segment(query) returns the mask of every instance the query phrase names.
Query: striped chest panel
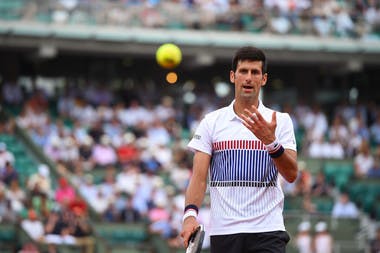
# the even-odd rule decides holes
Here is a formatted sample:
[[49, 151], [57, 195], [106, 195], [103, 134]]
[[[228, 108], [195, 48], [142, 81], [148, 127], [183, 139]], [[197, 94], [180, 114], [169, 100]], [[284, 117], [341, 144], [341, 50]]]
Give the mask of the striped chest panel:
[[278, 172], [263, 143], [258, 140], [230, 140], [228, 141], [221, 141], [213, 144], [213, 152], [210, 170], [210, 186], [223, 187], [229, 187], [233, 186], [244, 187], [261, 187], [276, 186]]

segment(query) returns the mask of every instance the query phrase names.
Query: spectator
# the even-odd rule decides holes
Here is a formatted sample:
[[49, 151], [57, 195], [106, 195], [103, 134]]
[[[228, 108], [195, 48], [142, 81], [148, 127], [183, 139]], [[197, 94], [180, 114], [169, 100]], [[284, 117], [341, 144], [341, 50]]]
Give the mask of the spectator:
[[91, 235], [92, 235], [93, 231], [92, 227], [89, 222], [87, 214], [85, 209], [80, 208], [75, 208], [74, 210], [69, 216], [70, 219], [68, 223], [70, 227], [70, 235], [74, 236], [76, 245], [83, 247], [84, 251], [82, 252], [87, 253], [93, 253], [94, 251], [94, 240]]
[[74, 187], [73, 187], [68, 183], [67, 179], [62, 176], [62, 177], [59, 178], [58, 182], [58, 186], [56, 190], [55, 191], [55, 201], [61, 205], [63, 206], [67, 206], [70, 202], [74, 201], [76, 197], [76, 193]]
[[58, 211], [54, 211], [50, 213], [46, 223], [45, 224], [45, 242], [49, 244], [49, 253], [55, 253], [56, 249], [55, 244], [70, 244], [72, 245], [76, 243], [74, 236], [71, 235], [70, 225], [70, 221], [69, 217], [70, 213], [66, 210]]
[[2, 169], [0, 169], [0, 177], [1, 181], [5, 183], [5, 185], [9, 186], [13, 180], [18, 180], [18, 173], [15, 169], [11, 162], [7, 161], [4, 168]]
[[311, 192], [312, 196], [330, 196], [332, 190], [330, 185], [328, 184], [326, 180], [325, 175], [322, 171], [319, 171], [316, 176], [311, 188]]
[[11, 162], [9, 163], [14, 164], [15, 158], [13, 154], [7, 150], [7, 146], [6, 143], [2, 142], [0, 142], [0, 169], [6, 168], [5, 167], [7, 162]]
[[124, 134], [122, 138], [121, 145], [117, 147], [116, 152], [117, 152], [118, 162], [123, 166], [131, 162], [138, 162], [140, 157], [140, 153], [138, 148], [136, 147], [135, 142], [136, 138], [134, 134], [130, 132], [128, 132]]
[[380, 227], [378, 227], [376, 231], [376, 233], [375, 238], [370, 241], [370, 253], [376, 253], [380, 252]]
[[74, 199], [69, 203], [67, 209], [73, 213], [73, 214], [86, 216], [87, 214], [88, 216], [88, 207], [86, 202], [80, 195], [76, 195]]
[[100, 139], [100, 143], [95, 144], [92, 151], [92, 158], [95, 163], [95, 165], [103, 167], [108, 165], [112, 165], [116, 164], [117, 160], [117, 156], [116, 152], [112, 146], [111, 145], [111, 141], [109, 137], [105, 135], [102, 135]]
[[86, 137], [84, 137], [82, 142], [83, 143], [79, 144], [78, 150], [79, 154], [78, 161], [78, 166], [82, 167], [85, 171], [90, 171], [94, 168], [95, 164], [95, 162], [92, 158], [93, 140], [89, 135], [86, 135]]
[[306, 136], [309, 141], [318, 140], [319, 140], [323, 139], [328, 130], [328, 123], [326, 114], [324, 113], [319, 105], [314, 105], [312, 111], [308, 112], [302, 120], [306, 130], [307, 130]]
[[341, 143], [336, 139], [330, 138], [325, 144], [324, 158], [339, 159], [343, 159], [345, 156], [345, 152], [343, 147]]
[[5, 194], [6, 198], [10, 201], [12, 211], [16, 213], [21, 213], [21, 212], [24, 208], [24, 204], [26, 200], [26, 194], [24, 190], [20, 187], [19, 182], [19, 181], [15, 179], [16, 180], [12, 180], [8, 189], [6, 189]]
[[141, 216], [139, 212], [133, 205], [133, 199], [129, 196], [125, 202], [125, 207], [121, 210], [120, 214], [120, 218], [122, 222], [128, 222], [126, 223], [135, 222], [141, 221]]
[[321, 137], [311, 141], [308, 147], [308, 156], [312, 158], [326, 158], [326, 146], [327, 144], [323, 137]]
[[146, 135], [148, 139], [150, 144], [154, 146], [159, 145], [168, 145], [171, 140], [171, 137], [168, 131], [165, 127], [163, 123], [157, 118], [156, 118], [151, 125], [147, 130]]
[[374, 165], [374, 157], [372, 156], [368, 142], [363, 140], [361, 144], [359, 152], [354, 158], [354, 162], [355, 176], [358, 178], [363, 178], [367, 177], [368, 172]]
[[47, 140], [47, 142], [43, 148], [44, 150], [45, 155], [54, 161], [57, 162], [62, 160], [62, 153], [63, 139], [57, 136], [53, 136]]
[[119, 191], [124, 192], [131, 195], [134, 195], [138, 186], [139, 179], [140, 175], [140, 171], [138, 166], [133, 164], [129, 164], [131, 165], [125, 165], [120, 173], [116, 175], [116, 186]]
[[0, 181], [0, 222], [16, 222], [18, 217], [16, 213], [12, 210], [11, 206], [11, 202], [5, 197], [5, 187]]
[[317, 212], [317, 208], [315, 204], [314, 202], [313, 204], [312, 198], [310, 194], [307, 194], [303, 196], [303, 200], [302, 204], [303, 210], [307, 212], [309, 214], [316, 214]]
[[332, 123], [328, 131], [328, 135], [329, 139], [333, 139], [338, 141], [344, 148], [347, 148], [348, 143], [347, 142], [350, 136], [349, 133], [349, 131], [344, 121], [343, 117], [339, 114], [334, 116]]
[[302, 161], [301, 160], [298, 164], [299, 171], [298, 174], [296, 181], [294, 182], [296, 186], [296, 194], [299, 195], [306, 195], [310, 194], [312, 181], [312, 176], [310, 172], [307, 167], [306, 162]]
[[306, 221], [302, 221], [298, 226], [298, 232], [295, 238], [295, 242], [296, 248], [297, 248], [299, 253], [311, 253], [313, 252], [312, 247], [313, 239], [311, 234], [310, 233], [310, 226], [311, 228], [310, 222]]
[[359, 211], [355, 203], [350, 200], [348, 193], [344, 192], [342, 192], [339, 197], [337, 201], [334, 204], [332, 212], [332, 217], [335, 218], [358, 218], [359, 214]]
[[327, 223], [323, 221], [319, 221], [315, 226], [315, 232], [313, 244], [314, 252], [317, 253], [332, 253], [333, 251], [333, 247], [334, 243], [333, 242], [333, 238], [327, 228]]
[[334, 9], [334, 14], [333, 14], [335, 25], [337, 35], [343, 37], [352, 37], [356, 36], [355, 26], [349, 14], [347, 9], [340, 5], [337, 5]]
[[44, 147], [48, 144], [49, 138], [47, 137], [50, 137], [46, 134], [46, 130], [45, 128], [41, 126], [38, 126], [30, 130], [29, 135], [30, 133], [31, 138], [35, 144], [39, 147]]
[[30, 191], [33, 196], [36, 195], [41, 196], [39, 195], [51, 196], [52, 192], [51, 185], [50, 173], [49, 168], [46, 164], [40, 164], [38, 167], [38, 172], [31, 175], [27, 182], [27, 189]]
[[109, 207], [112, 201], [112, 199], [107, 198], [101, 189], [97, 189], [97, 193], [94, 198], [88, 200], [91, 206], [95, 211], [97, 213], [103, 216], [106, 211]]
[[372, 142], [376, 145], [380, 145], [380, 112], [377, 117], [375, 122], [370, 126], [370, 130], [371, 138]]
[[114, 201], [117, 194], [115, 193], [118, 191], [116, 185], [115, 171], [115, 167], [111, 166], [106, 167], [106, 171], [104, 177], [98, 186], [102, 191], [106, 198], [112, 199], [112, 201]]
[[[9, 116], [2, 113], [0, 113], [0, 131], [1, 134], [7, 134], [11, 135], [14, 134], [15, 128], [15, 124], [16, 122], [15, 117]], [[1, 107], [0, 109], [0, 112], [2, 111]]]
[[154, 111], [154, 115], [158, 115], [156, 116], [160, 119], [158, 120], [164, 121], [168, 120], [170, 118], [175, 117], [176, 111], [174, 107], [174, 101], [172, 97], [166, 96], [161, 99], [161, 103], [158, 105], [156, 107]]
[[95, 183], [94, 182], [93, 175], [89, 174], [86, 174], [84, 177], [84, 182], [80, 182], [78, 186], [79, 192], [83, 198], [89, 201], [94, 198], [97, 194], [97, 187]]
[[370, 178], [380, 178], [380, 145], [379, 145], [375, 154], [374, 160], [374, 164], [373, 165], [369, 170], [367, 174], [367, 177]]
[[9, 105], [21, 105], [22, 102], [24, 98], [24, 95], [21, 87], [18, 83], [17, 80], [7, 80], [9, 81], [5, 81], [2, 85], [2, 96], [4, 103], [8, 104]]
[[148, 213], [148, 217], [150, 222], [150, 226], [149, 229], [152, 233], [156, 233], [162, 236], [162, 238], [168, 239], [171, 235], [172, 229], [170, 222], [170, 214], [166, 208], [166, 204], [168, 204], [164, 201], [160, 200], [156, 201], [155, 205]]
[[21, 222], [21, 226], [23, 229], [34, 241], [41, 242], [44, 240], [44, 234], [45, 234], [43, 222], [38, 218], [38, 216], [37, 212], [33, 209], [29, 209], [27, 214], [27, 218], [22, 220]]

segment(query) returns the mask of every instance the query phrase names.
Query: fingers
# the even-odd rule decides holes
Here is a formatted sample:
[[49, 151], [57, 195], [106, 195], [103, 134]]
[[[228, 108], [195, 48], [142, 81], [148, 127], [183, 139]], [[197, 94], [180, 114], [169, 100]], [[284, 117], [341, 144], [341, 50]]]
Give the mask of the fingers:
[[197, 226], [192, 226], [192, 229], [188, 230], [190, 229], [185, 229], [180, 233], [182, 234], [180, 234], [183, 239], [183, 244], [185, 248], [187, 248], [189, 243], [189, 240], [192, 234], [193, 233], [195, 232], [199, 225], [195, 225]]
[[[244, 125], [248, 126], [252, 127], [256, 124], [260, 124], [264, 119], [260, 113], [256, 110], [256, 112], [253, 112], [247, 109], [244, 109], [243, 113], [241, 116], [243, 120], [244, 120], [246, 124]], [[244, 122], [242, 123], [244, 124]]]
[[182, 239], [183, 237], [183, 242], [184, 248], [187, 248], [189, 243], [189, 241], [191, 234], [190, 232], [185, 232], [181, 234]]
[[260, 113], [255, 106], [252, 106], [252, 113], [253, 111], [252, 115], [253, 113], [257, 119], [261, 121], [264, 120], [265, 120], [261, 114]]

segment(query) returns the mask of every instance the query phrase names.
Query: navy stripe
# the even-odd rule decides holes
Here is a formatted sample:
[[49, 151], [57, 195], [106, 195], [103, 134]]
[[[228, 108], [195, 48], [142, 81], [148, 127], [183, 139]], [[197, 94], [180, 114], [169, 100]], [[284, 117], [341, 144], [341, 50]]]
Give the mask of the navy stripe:
[[251, 182], [276, 182], [278, 173], [274, 165], [273, 161], [270, 157], [267, 151], [259, 150], [222, 150], [224, 151], [214, 152], [210, 167], [211, 171], [210, 182], [242, 181]]

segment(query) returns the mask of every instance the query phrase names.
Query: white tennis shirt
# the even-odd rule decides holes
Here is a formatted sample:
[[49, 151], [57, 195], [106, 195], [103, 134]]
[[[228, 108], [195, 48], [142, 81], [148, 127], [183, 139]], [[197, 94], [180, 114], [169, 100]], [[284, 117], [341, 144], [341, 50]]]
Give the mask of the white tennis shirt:
[[[229, 106], [221, 108], [206, 115], [201, 121], [188, 145], [190, 149], [206, 153], [212, 156], [209, 171], [209, 181], [211, 202], [210, 235], [217, 235], [241, 233], [252, 233], [285, 230], [282, 212], [283, 212], [284, 195], [280, 185], [278, 171], [262, 142], [255, 136], [241, 123], [241, 119], [236, 115], [233, 109], [234, 100]], [[275, 134], [279, 141], [285, 149], [296, 150], [296, 144], [292, 121], [288, 113], [276, 112], [277, 126]], [[265, 107], [260, 100], [258, 110], [267, 121], [271, 121], [273, 110]]]

